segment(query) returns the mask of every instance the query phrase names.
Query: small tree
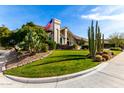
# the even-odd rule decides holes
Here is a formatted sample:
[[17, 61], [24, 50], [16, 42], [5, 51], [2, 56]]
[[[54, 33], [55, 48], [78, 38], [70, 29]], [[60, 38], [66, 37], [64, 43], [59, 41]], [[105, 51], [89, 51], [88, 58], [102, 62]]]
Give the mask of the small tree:
[[24, 39], [19, 45], [21, 47], [23, 47], [21, 48], [30, 52], [30, 53], [34, 53], [44, 50], [42, 51], [46, 51], [48, 48], [47, 49], [48, 45], [46, 45], [47, 41], [48, 41], [48, 37], [46, 33], [43, 29], [39, 28], [34, 28], [32, 29], [28, 28], [28, 30], [27, 28], [28, 32]]
[[114, 47], [119, 47], [124, 46], [124, 38], [123, 33], [114, 33], [110, 35], [109, 38], [109, 42], [110, 44], [114, 44], [116, 46]]
[[11, 32], [7, 27], [3, 26], [1, 27], [0, 28], [0, 46], [6, 46], [8, 43], [8, 39], [11, 33]]
[[25, 37], [24, 41], [27, 46], [28, 51], [31, 53], [36, 52], [34, 51], [38, 48], [36, 48], [37, 44], [39, 41], [38, 42], [38, 37], [36, 33], [36, 32], [30, 30], [29, 34], [28, 32], [27, 35]]

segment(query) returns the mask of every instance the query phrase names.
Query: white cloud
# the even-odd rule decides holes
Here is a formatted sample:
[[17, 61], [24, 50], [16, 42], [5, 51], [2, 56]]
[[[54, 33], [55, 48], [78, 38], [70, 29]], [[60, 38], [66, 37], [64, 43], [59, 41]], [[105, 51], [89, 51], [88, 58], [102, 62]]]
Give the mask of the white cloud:
[[117, 12], [117, 13], [122, 11], [123, 10], [124, 12], [124, 6], [107, 6], [103, 5], [105, 6], [98, 6], [94, 8], [91, 9], [90, 12], [94, 12], [94, 13], [98, 12], [104, 14], [110, 14], [116, 12]]
[[124, 21], [124, 13], [112, 15], [102, 15], [99, 13], [93, 13], [95, 14], [82, 15], [81, 18], [85, 19], [98, 20], [111, 20], [120, 21]]
[[99, 10], [100, 8], [101, 7], [97, 7], [92, 9], [91, 8], [91, 12], [95, 12]]
[[124, 6], [98, 6], [94, 8], [92, 8], [87, 14], [83, 14], [79, 16], [83, 19], [92, 20], [100, 20], [99, 23], [101, 30], [101, 32], [105, 34], [105, 38], [108, 38], [110, 34], [114, 33], [115, 32], [120, 32], [120, 33], [124, 32]]
[[124, 6], [98, 6], [96, 7], [91, 9], [89, 14], [88, 14], [83, 15], [82, 13], [81, 17], [82, 19], [86, 19], [101, 20], [113, 20], [120, 21], [124, 21]]
[[124, 21], [117, 21], [119, 22], [111, 21], [107, 22], [109, 21], [105, 22], [102, 22], [101, 20], [100, 25], [100, 26], [102, 33], [104, 33], [106, 38], [107, 38], [112, 34], [116, 32], [123, 33], [124, 33]]

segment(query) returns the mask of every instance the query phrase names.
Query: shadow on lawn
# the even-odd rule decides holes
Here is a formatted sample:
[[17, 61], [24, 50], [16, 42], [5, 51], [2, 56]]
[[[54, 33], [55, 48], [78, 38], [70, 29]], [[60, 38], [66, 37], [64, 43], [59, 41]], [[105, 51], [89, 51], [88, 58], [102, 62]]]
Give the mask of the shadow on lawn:
[[[33, 66], [37, 66], [50, 64], [63, 62], [66, 61], [77, 60], [86, 59], [88, 57], [85, 55], [62, 55], [64, 56], [59, 56], [49, 57], [49, 61], [47, 61], [43, 63], [33, 65]], [[61, 58], [58, 60], [59, 59], [55, 60], [52, 60], [53, 58]], [[62, 58], [64, 59], [61, 59]], [[51, 59], [51, 60], [50, 60], [50, 59]]]
[[59, 56], [52, 56], [48, 58], [52, 58], [61, 57], [61, 58], [72, 57], [77, 58], [78, 57], [83, 58], [87, 58], [87, 55], [63, 55]]

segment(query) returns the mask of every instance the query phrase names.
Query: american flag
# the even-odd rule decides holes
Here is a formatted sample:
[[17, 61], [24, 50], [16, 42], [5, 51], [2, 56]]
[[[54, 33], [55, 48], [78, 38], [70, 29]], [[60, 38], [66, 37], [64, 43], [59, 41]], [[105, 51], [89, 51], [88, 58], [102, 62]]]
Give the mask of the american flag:
[[52, 23], [52, 18], [46, 26], [45, 29], [47, 30], [51, 27]]

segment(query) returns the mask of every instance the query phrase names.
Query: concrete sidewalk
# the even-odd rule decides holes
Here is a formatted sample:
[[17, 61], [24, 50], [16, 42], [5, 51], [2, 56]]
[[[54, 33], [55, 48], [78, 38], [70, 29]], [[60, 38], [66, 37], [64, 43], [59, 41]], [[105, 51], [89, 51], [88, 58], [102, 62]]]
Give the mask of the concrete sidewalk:
[[35, 84], [30, 84], [17, 82], [9, 79], [2, 75], [2, 72], [0, 75], [0, 87], [15, 87], [26, 88], [30, 87], [34, 88], [37, 87], [39, 88], [41, 87], [48, 88], [46, 87], [51, 88], [86, 88], [84, 87], [89, 88], [93, 88], [91, 87], [98, 88], [102, 88], [106, 87], [111, 88], [115, 87], [116, 88], [120, 87], [124, 87], [124, 52], [122, 52], [122, 53], [110, 60], [108, 65], [104, 68], [103, 69], [99, 69], [96, 71], [94, 71], [85, 75], [75, 78], [68, 80], [57, 82], [51, 83]]

